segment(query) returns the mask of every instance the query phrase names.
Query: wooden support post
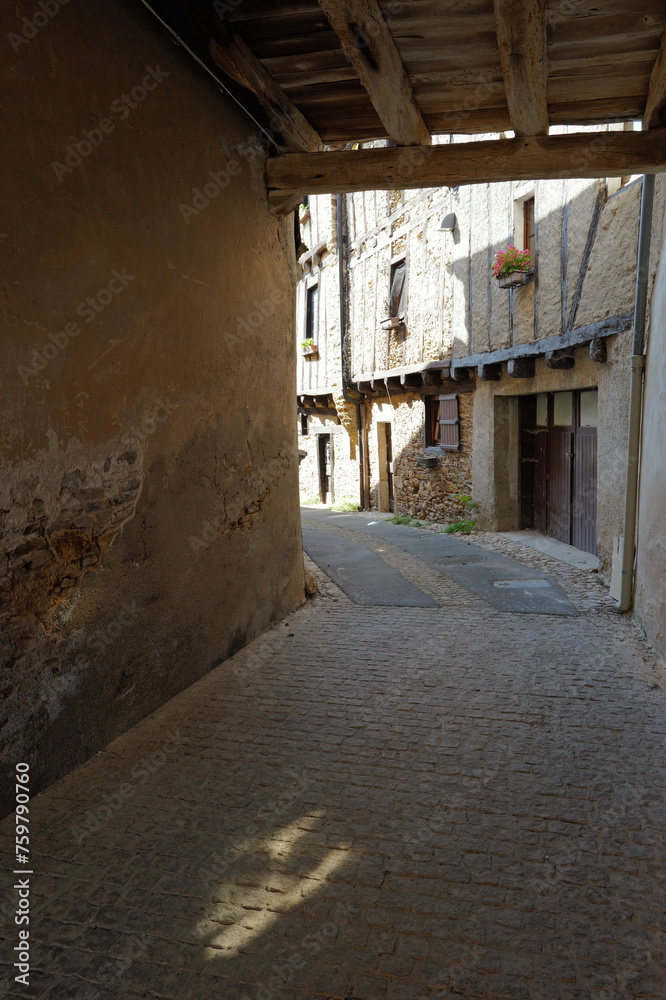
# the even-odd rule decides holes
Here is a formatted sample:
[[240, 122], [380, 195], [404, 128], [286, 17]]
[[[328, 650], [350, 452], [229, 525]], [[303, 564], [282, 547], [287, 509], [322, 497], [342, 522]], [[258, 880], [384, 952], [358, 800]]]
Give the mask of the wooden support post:
[[564, 349], [546, 352], [545, 357], [545, 362], [547, 367], [554, 370], [569, 370], [573, 368], [575, 364], [575, 359], [571, 350]]
[[510, 377], [517, 378], [530, 378], [534, 377], [535, 367], [535, 362], [534, 357], [524, 357], [509, 360], [507, 364], [507, 373]]
[[497, 381], [501, 379], [501, 364], [481, 364], [477, 366], [477, 376], [484, 381]]
[[605, 339], [601, 338], [595, 338], [590, 343], [589, 348], [589, 352], [591, 360], [598, 363], [605, 363], [607, 360], [607, 348]]

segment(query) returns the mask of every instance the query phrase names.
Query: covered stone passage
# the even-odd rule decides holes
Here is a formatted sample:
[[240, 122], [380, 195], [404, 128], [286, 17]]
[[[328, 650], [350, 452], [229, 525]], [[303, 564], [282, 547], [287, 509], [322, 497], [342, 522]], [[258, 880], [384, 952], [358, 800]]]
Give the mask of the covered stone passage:
[[[144, 725], [143, 736], [122, 735], [303, 603], [303, 568], [297, 498], [292, 282], [300, 235], [290, 215], [305, 194], [547, 177], [600, 177], [666, 170], [664, 13], [660, 4], [555, 7], [537, 0], [521, 5], [484, 0], [470, 13], [442, 1], [428, 5], [302, 0], [287, 4], [117, 0], [76, 5], [19, 1], [2, 10], [4, 121], [10, 152], [2, 166], [6, 203], [1, 221], [3, 337], [2, 414], [3, 763], [29, 762], [34, 795], [120, 738], [128, 741], [95, 760], [46, 794], [36, 809], [50, 911], [33, 989], [45, 997], [118, 993], [117, 969], [133, 970], [125, 995], [211, 996], [210, 972], [236, 987], [263, 986], [252, 966], [257, 947], [272, 955], [268, 928], [280, 923], [263, 893], [282, 894], [289, 913], [321, 882], [342, 907], [369, 906], [367, 926], [351, 924], [339, 941], [372, 938], [371, 959], [358, 959], [352, 974], [319, 972], [295, 994], [398, 999], [417, 962], [432, 964], [406, 985], [494, 997], [521, 996], [538, 966], [534, 1000], [559, 976], [562, 998], [592, 988], [659, 999], [660, 984], [635, 949], [634, 929], [651, 941], [661, 918], [647, 882], [655, 860], [650, 799], [631, 799], [642, 762], [656, 760], [646, 676], [635, 672], [623, 687], [624, 653], [592, 670], [600, 711], [583, 713], [591, 668], [578, 647], [560, 666], [571, 693], [568, 744], [558, 727], [561, 690], [544, 667], [535, 701], [533, 661], [545, 641], [561, 649], [557, 629], [527, 634], [520, 656], [486, 688], [497, 647], [485, 608], [470, 623], [483, 637], [472, 653], [466, 646], [467, 613], [456, 630], [440, 608], [418, 608], [412, 650], [433, 625], [455, 637], [460, 656], [445, 665], [453, 694], [441, 703], [441, 645], [434, 643], [429, 677], [440, 694], [426, 706], [436, 755], [457, 789], [466, 776], [484, 804], [486, 779], [497, 791], [495, 816], [511, 815], [522, 868], [494, 840], [496, 819], [425, 851], [445, 849], [453, 893], [414, 881], [423, 915], [447, 921], [443, 942], [393, 941], [393, 931], [412, 933], [403, 879], [440, 877], [429, 856], [404, 862], [401, 837], [384, 851], [384, 807], [404, 779], [404, 750], [411, 754], [402, 814], [405, 824], [424, 817], [411, 772], [422, 774], [424, 794], [434, 792], [417, 718], [414, 739], [390, 723], [397, 769], [358, 775], [382, 808], [349, 825], [346, 764], [332, 773], [345, 739], [353, 757], [381, 760], [387, 745], [366, 735], [379, 721], [363, 707], [380, 686], [409, 699], [399, 647], [403, 621], [376, 619], [380, 668], [361, 677], [361, 696], [342, 727], [326, 725], [331, 757], [322, 766], [320, 708], [329, 722], [348, 677], [353, 702], [364, 613], [331, 617], [344, 640], [321, 687], [305, 687], [290, 701], [289, 686], [326, 661], [319, 635], [294, 668], [285, 624], [279, 625], [280, 669], [235, 720], [225, 711], [237, 697], [224, 668]], [[617, 933], [621, 978], [605, 956], [584, 947], [567, 953], [568, 923], [550, 964], [531, 958], [551, 936], [553, 912], [535, 899], [550, 893], [551, 859], [564, 870], [556, 905], [585, 906], [584, 920], [623, 926], [626, 883], [635, 877], [630, 933]], [[260, 808], [280, 765], [297, 763], [304, 731], [313, 733], [310, 764], [326, 767], [325, 785], [247, 833], [250, 814], [233, 824], [233, 809]], [[436, 980], [452, 941], [474, 948], [464, 967], [491, 960], [484, 948], [507, 942], [497, 925], [525, 931], [521, 953], [531, 974], [485, 966], [483, 980]], [[549, 126], [639, 118], [645, 127], [599, 143], [588, 134], [549, 136]], [[118, 828], [87, 822], [96, 846], [62, 817], [87, 809], [99, 781]], [[522, 793], [532, 805], [544, 772], [533, 771], [535, 753], [553, 765], [545, 776], [560, 808], [542, 805], [535, 830], [522, 822]], [[464, 764], [447, 771], [457, 732], [477, 726], [477, 700], [490, 741], [463, 747]], [[628, 799], [604, 798], [619, 717], [627, 753], [616, 757]], [[227, 820], [224, 836], [244, 841], [231, 886], [213, 843]], [[547, 723], [553, 740], [522, 743], [524, 755], [497, 774], [511, 740]], [[564, 840], [586, 811], [584, 789], [598, 794], [588, 839]], [[144, 788], [148, 798], [128, 822], [114, 787]], [[488, 910], [523, 888], [528, 907], [507, 907], [501, 922]], [[157, 760], [170, 758], [163, 729], [177, 747], [176, 766], [152, 781]], [[509, 131], [515, 137], [450, 143], [448, 135]], [[208, 908], [210, 883], [242, 920]], [[605, 851], [609, 815], [614, 829], [637, 831], [628, 850], [623, 835]], [[574, 635], [595, 650], [602, 618]], [[497, 704], [509, 720], [505, 741], [495, 739]], [[343, 869], [355, 893], [329, 888]], [[415, 685], [424, 678], [422, 650], [411, 665]], [[309, 606], [296, 621], [312, 639]], [[473, 878], [461, 855], [482, 856]], [[118, 960], [100, 979], [98, 955]], [[425, 810], [453, 807], [438, 792]], [[397, 928], [380, 914], [408, 910]], [[469, 670], [469, 700], [459, 686], [460, 670]], [[482, 935], [467, 931], [483, 906]], [[606, 854], [616, 863], [609, 894]], [[208, 864], [205, 889], [191, 883]], [[574, 747], [581, 770], [565, 769]], [[4, 810], [12, 808], [11, 788], [3, 786]], [[348, 910], [335, 911], [336, 936]], [[84, 884], [91, 904], [77, 910]]]

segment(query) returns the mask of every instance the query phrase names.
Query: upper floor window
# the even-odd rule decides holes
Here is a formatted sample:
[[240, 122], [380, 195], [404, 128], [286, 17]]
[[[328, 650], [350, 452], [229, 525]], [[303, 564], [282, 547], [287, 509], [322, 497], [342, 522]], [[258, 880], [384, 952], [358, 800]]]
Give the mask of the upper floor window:
[[316, 343], [318, 331], [318, 284], [314, 284], [307, 289], [306, 294], [306, 338], [312, 338]]
[[535, 205], [535, 198], [533, 196], [523, 201], [523, 245], [521, 249], [528, 249], [534, 261], [535, 258], [536, 248]]
[[444, 450], [458, 451], [460, 446], [458, 394], [426, 397], [426, 424], [425, 428], [426, 446], [438, 447]]
[[391, 265], [389, 307], [389, 318], [402, 317], [404, 314], [406, 279], [406, 260], [403, 259], [395, 262]]

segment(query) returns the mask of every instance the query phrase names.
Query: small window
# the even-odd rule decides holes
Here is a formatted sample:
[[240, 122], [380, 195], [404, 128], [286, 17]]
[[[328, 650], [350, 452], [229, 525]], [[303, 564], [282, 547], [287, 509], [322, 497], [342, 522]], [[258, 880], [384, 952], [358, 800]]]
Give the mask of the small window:
[[300, 414], [300, 431], [302, 436], [307, 436], [309, 432], [308, 429], [308, 418], [307, 414]]
[[447, 395], [426, 397], [426, 446], [439, 447], [444, 450], [458, 451], [460, 444], [458, 395]]
[[573, 426], [573, 392], [567, 391], [563, 392], [558, 392], [553, 394], [553, 426]]
[[406, 278], [406, 260], [404, 259], [391, 264], [389, 308], [389, 317], [394, 318], [404, 316], [404, 305]]
[[544, 393], [536, 395], [536, 426], [545, 427], [548, 425], [548, 394]]
[[535, 197], [527, 198], [523, 203], [523, 245], [522, 249], [527, 249], [531, 254], [534, 261], [536, 249], [535, 214]]
[[306, 339], [313, 339], [316, 343], [318, 331], [318, 286], [316, 284], [307, 289], [306, 310]]
[[580, 427], [592, 427], [596, 428], [598, 425], [598, 390], [588, 390], [580, 392]]

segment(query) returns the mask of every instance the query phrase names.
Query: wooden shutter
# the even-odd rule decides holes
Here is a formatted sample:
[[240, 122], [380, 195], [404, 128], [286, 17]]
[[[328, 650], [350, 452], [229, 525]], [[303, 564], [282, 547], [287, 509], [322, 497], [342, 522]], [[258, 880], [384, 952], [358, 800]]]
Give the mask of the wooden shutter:
[[439, 423], [440, 427], [439, 442], [440, 447], [445, 450], [459, 450], [460, 443], [459, 428], [459, 418], [458, 395], [453, 394], [439, 396]]
[[404, 311], [402, 302], [406, 275], [406, 261], [402, 260], [392, 265], [389, 310], [389, 317], [401, 317]]

